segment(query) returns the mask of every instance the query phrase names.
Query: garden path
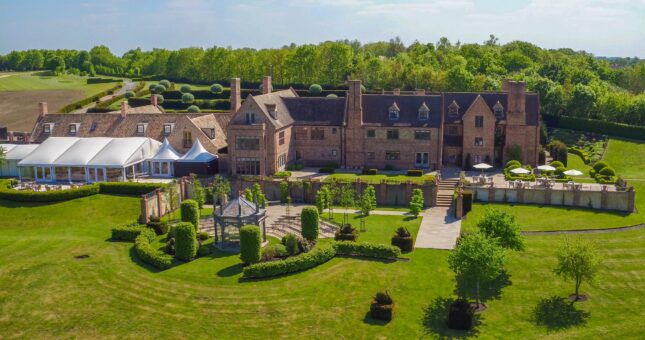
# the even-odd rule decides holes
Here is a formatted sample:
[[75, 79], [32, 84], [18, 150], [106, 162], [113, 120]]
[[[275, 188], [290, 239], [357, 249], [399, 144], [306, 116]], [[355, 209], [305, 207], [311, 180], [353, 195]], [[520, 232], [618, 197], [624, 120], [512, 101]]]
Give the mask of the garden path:
[[421, 215], [423, 219], [419, 230], [415, 244], [415, 248], [445, 249], [449, 250], [454, 248], [461, 229], [461, 220], [455, 218], [451, 207], [435, 207], [424, 211]]

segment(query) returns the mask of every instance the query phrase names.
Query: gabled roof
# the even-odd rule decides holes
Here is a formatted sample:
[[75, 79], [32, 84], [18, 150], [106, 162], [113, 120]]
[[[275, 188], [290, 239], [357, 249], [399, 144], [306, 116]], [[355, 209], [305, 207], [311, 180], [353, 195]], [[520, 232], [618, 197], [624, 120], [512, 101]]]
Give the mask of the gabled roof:
[[71, 137], [50, 137], [41, 144], [28, 155], [19, 162], [19, 166], [29, 166], [50, 165], [67, 150], [79, 140], [79, 138]]
[[[441, 95], [426, 95], [422, 96], [406, 95], [397, 95], [367, 94], [362, 96], [363, 118], [363, 122], [367, 124], [378, 124], [382, 126], [396, 126], [430, 127], [437, 128], [441, 126], [441, 114], [442, 110], [441, 106], [442, 100]], [[399, 119], [391, 120], [388, 117], [389, 109], [395, 102], [399, 110]], [[425, 103], [429, 110], [429, 120], [419, 120], [419, 108]]]
[[105, 137], [97, 137], [93, 138], [79, 138], [77, 142], [64, 151], [52, 164], [63, 166], [75, 166], [87, 164], [90, 160], [110, 143], [114, 139]]
[[[290, 98], [297, 97], [297, 93], [292, 89], [288, 89], [255, 96], [249, 95], [250, 99], [254, 101], [270, 122], [278, 129], [292, 124], [294, 121], [283, 99], [284, 98]], [[268, 111], [267, 105], [275, 104], [277, 112], [277, 119], [274, 119]]]
[[340, 126], [343, 122], [345, 107], [345, 98], [308, 97], [286, 97], [282, 99], [290, 114], [294, 121], [300, 124], [323, 125], [331, 125]]
[[5, 155], [5, 160], [21, 160], [23, 159], [37, 148], [40, 145], [34, 144], [2, 144], [1, 146], [6, 150]]
[[147, 159], [157, 151], [162, 143], [152, 139], [143, 137], [131, 137], [129, 138], [111, 138], [111, 141], [86, 164], [89, 166], [122, 167], [130, 165]]
[[202, 145], [199, 141], [199, 139], [196, 139], [195, 142], [191, 148], [187, 153], [177, 160], [179, 162], [209, 162], [218, 157], [208, 152]]
[[181, 158], [181, 154], [178, 153], [170, 144], [167, 138], [165, 138], [164, 141], [156, 154], [148, 160], [155, 161], [173, 161]]
[[244, 217], [256, 215], [256, 213], [262, 214], [265, 210], [261, 208], [256, 212], [256, 205], [241, 195], [228, 201], [223, 209], [223, 213], [220, 215], [220, 209], [215, 209], [214, 213], [219, 216], [224, 217]]

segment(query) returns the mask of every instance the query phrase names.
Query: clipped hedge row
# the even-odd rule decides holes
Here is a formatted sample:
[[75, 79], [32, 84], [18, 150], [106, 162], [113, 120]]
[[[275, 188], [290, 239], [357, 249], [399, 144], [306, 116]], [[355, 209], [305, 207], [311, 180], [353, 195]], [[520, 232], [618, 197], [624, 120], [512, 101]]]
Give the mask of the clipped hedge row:
[[111, 239], [117, 241], [126, 241], [133, 242], [142, 232], [153, 231], [144, 225], [133, 224], [131, 225], [119, 226], [111, 229]]
[[72, 189], [63, 190], [43, 191], [38, 192], [27, 190], [16, 190], [8, 188], [0, 188], [0, 198], [13, 201], [24, 202], [54, 202], [65, 201], [77, 198], [95, 195], [99, 193], [100, 189], [98, 184], [91, 184]]
[[100, 193], [105, 194], [112, 194], [135, 195], [141, 195], [146, 194], [160, 188], [164, 187], [164, 183], [149, 183], [127, 182], [100, 182], [98, 184], [100, 188]]
[[398, 247], [389, 245], [373, 243], [363, 242], [335, 241], [334, 245], [337, 255], [346, 255], [361, 256], [385, 259], [393, 259], [398, 257], [401, 255], [401, 251]]
[[247, 278], [261, 278], [289, 274], [315, 267], [330, 260], [336, 255], [336, 251], [333, 245], [315, 247], [312, 251], [296, 256], [288, 258], [284, 260], [258, 263], [247, 266], [243, 270], [243, 276]]
[[543, 115], [544, 120], [549, 126], [584, 131], [593, 132], [621, 137], [636, 139], [645, 140], [645, 126], [638, 126], [612, 122], [590, 119], [577, 118], [564, 116], [557, 116]]
[[146, 229], [137, 236], [134, 242], [134, 248], [137, 255], [142, 261], [154, 267], [162, 270], [171, 267], [173, 259], [170, 255], [164, 253], [156, 249], [150, 244], [155, 238], [155, 234], [151, 229]]
[[112, 94], [121, 87], [121, 83], [120, 83], [108, 89], [93, 96], [89, 97], [83, 99], [65, 106], [58, 111], [64, 113], [68, 113], [75, 110], [80, 109], [84, 106], [89, 104], [93, 102], [97, 102], [102, 97]]
[[568, 152], [579, 156], [583, 160], [584, 164], [589, 164], [590, 162], [590, 157], [588, 153], [584, 150], [579, 148], [574, 147], [570, 147], [568, 150]]
[[108, 83], [117, 82], [122, 82], [122, 80], [121, 79], [111, 78], [88, 78], [85, 83], [90, 84]]

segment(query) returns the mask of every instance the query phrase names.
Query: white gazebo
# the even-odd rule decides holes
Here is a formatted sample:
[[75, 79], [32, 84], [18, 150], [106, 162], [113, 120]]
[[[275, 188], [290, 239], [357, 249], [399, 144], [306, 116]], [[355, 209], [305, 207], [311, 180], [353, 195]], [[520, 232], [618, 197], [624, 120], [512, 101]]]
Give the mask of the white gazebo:
[[153, 157], [149, 159], [150, 165], [150, 172], [152, 176], [167, 177], [172, 177], [174, 173], [173, 169], [173, 165], [175, 161], [181, 158], [181, 155], [171, 146], [169, 142], [166, 137], [159, 150]]

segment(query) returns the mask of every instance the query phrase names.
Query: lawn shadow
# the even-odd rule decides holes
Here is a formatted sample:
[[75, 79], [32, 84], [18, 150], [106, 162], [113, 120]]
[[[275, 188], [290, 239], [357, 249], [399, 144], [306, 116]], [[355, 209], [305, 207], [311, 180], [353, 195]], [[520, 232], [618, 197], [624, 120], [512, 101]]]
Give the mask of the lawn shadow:
[[[494, 299], [498, 299], [501, 297], [502, 289], [512, 284], [509, 274], [505, 270], [500, 273], [496, 279], [486, 282], [480, 282], [480, 299], [484, 302]], [[472, 299], [476, 298], [475, 294], [476, 290], [475, 286], [477, 281], [469, 279], [459, 276], [455, 278], [457, 282], [455, 293], [459, 296], [470, 298]]]
[[416, 220], [418, 217], [419, 216], [415, 217], [416, 216], [405, 214], [407, 215], [402, 215], [405, 216], [403, 220], [407, 222], [408, 221]]
[[235, 264], [230, 266], [222, 269], [217, 272], [217, 276], [222, 277], [230, 277], [238, 275], [242, 273], [243, 268], [241, 263], [237, 263]]
[[573, 303], [570, 303], [566, 298], [557, 296], [551, 296], [551, 297], [540, 300], [532, 312], [532, 320], [536, 325], [547, 328], [550, 331], [557, 331], [585, 324], [591, 313], [576, 309]]
[[429, 305], [424, 308], [423, 326], [425, 334], [431, 334], [440, 339], [466, 338], [475, 336], [479, 333], [477, 328], [480, 323], [480, 314], [474, 314], [473, 327], [471, 330], [462, 330], [450, 329], [447, 324], [450, 304], [455, 301], [453, 298], [437, 297]]
[[383, 326], [387, 325], [390, 321], [380, 320], [372, 318], [371, 315], [370, 311], [367, 311], [363, 320], [364, 323], [366, 324], [378, 326]]

